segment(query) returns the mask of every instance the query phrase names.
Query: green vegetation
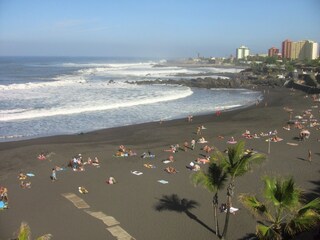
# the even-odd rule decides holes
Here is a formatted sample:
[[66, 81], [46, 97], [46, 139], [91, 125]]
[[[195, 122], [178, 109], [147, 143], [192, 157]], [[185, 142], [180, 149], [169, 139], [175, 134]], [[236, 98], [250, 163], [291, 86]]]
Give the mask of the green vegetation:
[[[20, 240], [30, 240], [31, 238], [31, 232], [30, 228], [28, 224], [24, 222], [22, 222], [20, 226], [19, 231], [17, 234], [17, 239]], [[36, 240], [49, 240], [53, 237], [52, 236], [51, 234], [46, 234], [40, 237], [36, 238]]]
[[256, 229], [256, 234], [260, 239], [269, 240], [274, 240], [291, 239], [299, 233], [312, 229], [320, 222], [320, 198], [317, 198], [307, 203], [303, 203], [302, 191], [296, 187], [293, 178], [281, 179], [266, 177], [263, 180], [265, 185], [263, 195], [266, 200], [262, 203], [256, 196], [243, 194], [240, 196], [240, 200], [246, 208], [250, 210], [259, 220]]
[[[230, 213], [230, 208], [232, 205], [232, 201], [234, 193], [236, 178], [242, 176], [246, 173], [251, 170], [251, 165], [255, 163], [259, 163], [266, 158], [263, 154], [247, 152], [245, 149], [245, 141], [241, 141], [234, 146], [227, 149], [227, 155], [219, 151], [215, 151], [214, 155], [210, 159], [209, 167], [207, 172], [199, 171], [190, 176], [192, 181], [196, 186], [199, 185], [203, 187], [214, 194], [212, 199], [215, 220], [216, 234], [222, 239], [226, 239], [228, 229]], [[223, 231], [221, 235], [220, 234], [218, 220], [216, 215], [218, 206], [218, 194], [224, 187], [228, 180], [227, 195], [227, 203], [226, 201], [227, 211]]]

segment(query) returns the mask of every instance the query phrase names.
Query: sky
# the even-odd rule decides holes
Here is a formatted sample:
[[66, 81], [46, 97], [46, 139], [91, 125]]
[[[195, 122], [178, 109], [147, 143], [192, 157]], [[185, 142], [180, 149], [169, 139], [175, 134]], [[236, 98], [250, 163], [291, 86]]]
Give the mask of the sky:
[[0, 56], [77, 56], [134, 57], [173, 58], [195, 57], [199, 54], [204, 57], [228, 57], [235, 54], [236, 48], [245, 45], [250, 49], [250, 54], [256, 54], [267, 53], [268, 48], [273, 46], [281, 49], [281, 42], [286, 39], [297, 41], [307, 39], [320, 42], [320, 0], [171, 0], [36, 0], [0, 0]]

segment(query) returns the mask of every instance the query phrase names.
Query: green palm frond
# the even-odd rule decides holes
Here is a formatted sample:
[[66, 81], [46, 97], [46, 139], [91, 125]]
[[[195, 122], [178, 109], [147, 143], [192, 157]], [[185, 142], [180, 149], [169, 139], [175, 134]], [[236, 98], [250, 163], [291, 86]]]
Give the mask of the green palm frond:
[[276, 179], [274, 178], [268, 177], [270, 176], [265, 176], [264, 178], [263, 176], [264, 188], [264, 197], [270, 201], [273, 202], [274, 205], [279, 205], [277, 199], [275, 199], [274, 194], [274, 193], [276, 190]]
[[265, 155], [263, 154], [255, 153], [257, 154], [245, 154], [244, 143], [244, 142], [240, 141], [235, 147], [229, 148], [228, 156], [229, 157], [222, 162], [224, 168], [233, 178], [235, 177], [242, 176], [246, 173], [251, 170], [252, 165], [255, 164], [261, 163], [265, 159]]
[[264, 181], [265, 185], [264, 192], [265, 197], [269, 200], [276, 206], [280, 206], [286, 208], [296, 207], [299, 202], [301, 195], [301, 191], [296, 187], [292, 178], [284, 179], [279, 179], [267, 177], [264, 177]]
[[226, 171], [225, 173], [223, 169], [220, 165], [214, 164], [210, 164], [207, 175], [209, 178], [210, 183], [215, 186], [215, 189], [219, 190], [223, 189], [228, 177]]
[[225, 154], [218, 150], [217, 150], [213, 153], [214, 154], [210, 156], [210, 162], [213, 163], [220, 163], [224, 160], [223, 159], [227, 158], [225, 156]]
[[285, 207], [289, 208], [297, 206], [301, 199], [301, 190], [295, 186], [295, 184], [293, 178], [289, 178], [289, 179], [283, 181], [282, 186], [283, 190], [282, 203]]
[[286, 233], [291, 236], [293, 236], [304, 231], [307, 231], [312, 229], [316, 226], [317, 226], [320, 221], [320, 214], [315, 211], [311, 209], [307, 209], [309, 210], [303, 211], [303, 214], [299, 214], [295, 216], [292, 217], [285, 226], [284, 231]]
[[[31, 238], [31, 231], [29, 226], [26, 222], [22, 222], [20, 226], [17, 238], [19, 240], [30, 240]], [[53, 237], [52, 236], [51, 234], [46, 234], [42, 236], [37, 238], [36, 240], [49, 240]]]
[[206, 173], [202, 171], [197, 172], [191, 175], [191, 180], [196, 186], [199, 185], [211, 192], [215, 192], [223, 188], [225, 183], [227, 179], [227, 175], [220, 166], [220, 165], [214, 163], [210, 163], [209, 167]]
[[35, 240], [50, 240], [53, 236], [51, 234], [48, 234], [44, 235], [40, 237], [39, 237]]
[[247, 208], [257, 216], [264, 217], [264, 224], [262, 221], [257, 227], [257, 234], [260, 239], [282, 239], [283, 235], [292, 237], [304, 231], [307, 231], [314, 228], [320, 221], [320, 198], [317, 198], [304, 205], [301, 198], [302, 192], [299, 188], [295, 186], [294, 180], [290, 177], [285, 179], [265, 176], [263, 179], [265, 187], [264, 188], [264, 196], [267, 200], [266, 203], [261, 202], [254, 196], [247, 195], [243, 194], [240, 196], [240, 200], [246, 208]]
[[18, 238], [20, 240], [30, 240], [31, 235], [31, 231], [29, 225], [27, 223], [23, 222], [22, 222], [19, 229]]
[[258, 224], [256, 228], [256, 234], [260, 240], [282, 240], [282, 238], [281, 234], [274, 230], [273, 226], [267, 226], [260, 224]]
[[263, 217], [270, 221], [274, 221], [273, 217], [269, 214], [267, 206], [262, 202], [258, 200], [255, 196], [244, 194], [240, 194], [239, 199], [240, 202], [253, 214], [258, 217]]
[[232, 147], [229, 147], [228, 150], [228, 156], [230, 164], [231, 165], [235, 165], [243, 156], [245, 152], [245, 142], [243, 141], [239, 141], [237, 144]]
[[299, 209], [299, 214], [303, 214], [305, 210], [306, 211], [310, 209], [314, 210], [320, 214], [320, 199], [319, 197], [315, 199], [306, 204]]

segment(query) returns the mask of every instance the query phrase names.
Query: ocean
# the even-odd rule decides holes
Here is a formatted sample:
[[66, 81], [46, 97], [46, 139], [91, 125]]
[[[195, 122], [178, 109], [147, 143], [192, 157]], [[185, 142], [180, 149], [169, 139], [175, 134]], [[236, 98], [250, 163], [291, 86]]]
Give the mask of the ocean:
[[159, 64], [164, 64], [166, 60], [126, 58], [61, 57], [0, 57], [0, 142], [11, 141], [64, 134], [77, 134], [102, 129], [148, 122], [185, 118], [189, 115], [199, 115], [213, 113], [219, 110], [230, 110], [251, 105], [262, 97], [261, 92], [244, 89], [199, 89], [178, 85], [156, 84], [142, 85], [133, 83], [143, 80], [191, 79], [195, 76], [200, 77], [226, 78], [218, 74], [225, 73], [236, 73], [242, 69], [234, 68], [196, 67], [190, 68], [167, 65], [158, 68]]

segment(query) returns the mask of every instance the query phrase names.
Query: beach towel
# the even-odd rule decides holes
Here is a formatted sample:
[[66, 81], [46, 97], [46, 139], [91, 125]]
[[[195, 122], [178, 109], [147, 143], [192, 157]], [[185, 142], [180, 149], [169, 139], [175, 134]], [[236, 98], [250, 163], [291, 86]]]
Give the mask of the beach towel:
[[161, 161], [166, 164], [172, 162], [169, 160], [163, 160], [165, 161]]
[[6, 206], [6, 204], [2, 201], [0, 201], [0, 209], [4, 209]]
[[142, 172], [138, 171], [131, 171], [132, 174], [137, 175], [139, 175], [137, 176], [144, 174]]
[[164, 184], [168, 184], [169, 182], [165, 180], [158, 180], [159, 183]]
[[298, 144], [296, 143], [287, 142], [288, 145], [294, 146], [298, 146]]
[[266, 139], [266, 142], [270, 142], [268, 141], [275, 142], [279, 142], [283, 140], [283, 139], [278, 137], [277, 139], [272, 139], [274, 138], [270, 139]]
[[[230, 213], [234, 213], [239, 210], [238, 208], [230, 207]], [[227, 212], [227, 209], [225, 209], [224, 212]]]
[[227, 141], [227, 143], [232, 144], [236, 144], [238, 142], [236, 141]]

